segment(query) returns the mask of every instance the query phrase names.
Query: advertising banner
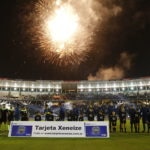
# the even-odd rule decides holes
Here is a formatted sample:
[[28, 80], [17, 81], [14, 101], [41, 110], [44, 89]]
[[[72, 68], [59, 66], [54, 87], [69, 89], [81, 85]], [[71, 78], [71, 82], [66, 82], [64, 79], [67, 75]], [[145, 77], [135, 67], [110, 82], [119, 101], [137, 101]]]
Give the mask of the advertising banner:
[[90, 137], [103, 138], [107, 138], [109, 137], [109, 133], [108, 122], [79, 122], [69, 121], [71, 122], [63, 121], [65, 122], [59, 121], [52, 121], [54, 122], [46, 121], [41, 122], [39, 121], [12, 121], [11, 124], [8, 137], [69, 137], [67, 138], [72, 137]]
[[85, 135], [86, 137], [101, 138], [99, 137], [104, 138], [110, 137], [109, 136], [109, 131], [108, 122], [104, 121], [100, 122], [85, 122]]

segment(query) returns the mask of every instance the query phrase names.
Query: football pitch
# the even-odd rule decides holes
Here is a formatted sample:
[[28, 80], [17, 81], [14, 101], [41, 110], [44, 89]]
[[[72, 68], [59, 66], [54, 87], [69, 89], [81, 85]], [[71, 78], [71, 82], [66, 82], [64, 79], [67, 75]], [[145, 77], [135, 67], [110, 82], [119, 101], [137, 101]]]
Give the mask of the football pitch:
[[127, 129], [127, 133], [120, 133], [117, 125], [117, 131], [116, 133], [112, 133], [110, 134], [110, 138], [105, 139], [95, 138], [28, 138], [30, 137], [24, 138], [13, 138], [8, 137], [7, 131], [4, 135], [0, 135], [0, 150], [45, 150], [49, 149], [54, 150], [80, 150], [78, 149], [85, 150], [100, 150], [98, 149], [107, 150], [150, 150], [150, 133], [130, 133], [130, 128], [128, 122]]
[[106, 139], [97, 139], [85, 138], [87, 139], [79, 138], [31, 138], [9, 138], [6, 136], [0, 136], [0, 149], [3, 150], [42, 150], [46, 149], [57, 150], [79, 150], [77, 149], [86, 150], [96, 150], [100, 149], [105, 150], [130, 150], [141, 150], [141, 149], [145, 150], [149, 150], [150, 148], [150, 134], [144, 133], [146, 134], [140, 133], [114, 133], [110, 135], [110, 138]]

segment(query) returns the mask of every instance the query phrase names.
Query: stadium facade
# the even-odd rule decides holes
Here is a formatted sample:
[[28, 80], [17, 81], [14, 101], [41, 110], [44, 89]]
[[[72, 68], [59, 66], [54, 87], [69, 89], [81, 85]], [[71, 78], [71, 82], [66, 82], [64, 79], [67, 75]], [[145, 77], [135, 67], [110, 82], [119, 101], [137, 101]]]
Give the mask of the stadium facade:
[[150, 78], [148, 77], [149, 78], [129, 79], [120, 80], [100, 81], [52, 81], [38, 80], [34, 81], [16, 80], [4, 79], [0, 79], [0, 96], [1, 98], [12, 97], [19, 98], [22, 96], [26, 96], [30, 95], [34, 96], [39, 95], [46, 95], [44, 94], [52, 95], [56, 95], [68, 93], [80, 94], [84, 94], [93, 95], [91, 94], [101, 95], [105, 94], [105, 95], [109, 94], [114, 95], [121, 94], [133, 96], [137, 96], [144, 95], [145, 100], [146, 99], [150, 99]]

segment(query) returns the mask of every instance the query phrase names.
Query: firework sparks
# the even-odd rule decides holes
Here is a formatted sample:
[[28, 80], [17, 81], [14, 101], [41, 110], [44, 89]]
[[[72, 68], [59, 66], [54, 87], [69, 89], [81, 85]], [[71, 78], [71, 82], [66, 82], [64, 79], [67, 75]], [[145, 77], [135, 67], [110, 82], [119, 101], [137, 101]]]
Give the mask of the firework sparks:
[[[60, 45], [64, 45], [65, 42], [69, 41], [69, 40], [74, 33], [76, 32], [78, 25], [78, 16], [74, 13], [72, 9], [69, 5], [67, 7], [66, 5], [61, 7], [55, 11], [54, 16], [49, 18], [46, 25], [47, 25], [48, 31], [46, 32], [50, 32], [50, 34], [52, 38], [53, 41], [62, 44]], [[61, 46], [62, 48], [65, 46]]]
[[92, 0], [85, 1], [87, 0], [82, 0], [79, 2], [75, 0], [52, 0], [54, 1], [46, 0], [40, 0], [34, 4], [34, 13], [32, 13], [34, 25], [33, 29], [29, 31], [34, 33], [32, 37], [33, 43], [37, 43], [41, 50], [44, 57], [53, 63], [60, 65], [70, 65], [79, 64], [84, 61], [88, 58], [88, 54], [91, 48], [90, 47], [93, 42], [94, 31], [98, 23], [98, 20], [96, 12], [92, 6]]

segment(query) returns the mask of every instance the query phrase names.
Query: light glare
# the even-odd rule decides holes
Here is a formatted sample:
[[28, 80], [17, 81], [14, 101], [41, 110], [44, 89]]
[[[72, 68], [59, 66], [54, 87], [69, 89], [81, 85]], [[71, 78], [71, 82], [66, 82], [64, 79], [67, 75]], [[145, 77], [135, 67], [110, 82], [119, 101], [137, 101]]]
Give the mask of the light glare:
[[64, 48], [64, 44], [65, 42], [69, 42], [70, 39], [74, 34], [77, 30], [78, 24], [78, 19], [77, 15], [73, 12], [73, 10], [70, 5], [69, 7], [67, 4], [67, 6], [63, 6], [56, 10], [53, 17], [48, 19], [47, 23], [48, 33], [49, 31], [51, 38], [52, 36], [52, 41], [56, 42], [60, 44], [60, 48]]

